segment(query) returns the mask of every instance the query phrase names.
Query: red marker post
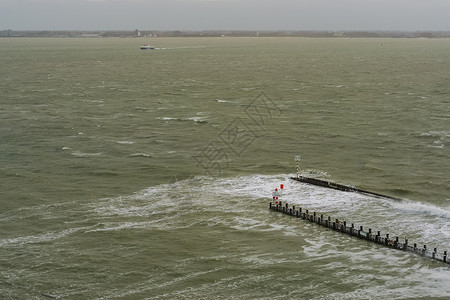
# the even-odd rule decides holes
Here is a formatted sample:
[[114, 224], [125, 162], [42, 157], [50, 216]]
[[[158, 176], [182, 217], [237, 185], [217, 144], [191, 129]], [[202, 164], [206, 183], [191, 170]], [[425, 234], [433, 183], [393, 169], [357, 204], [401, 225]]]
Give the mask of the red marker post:
[[275, 201], [275, 204], [279, 204], [277, 203], [279, 202], [274, 200], [278, 200], [278, 197], [282, 197], [281, 196], [280, 190], [279, 192], [277, 188], [275, 188], [275, 191], [273, 193], [273, 200]]

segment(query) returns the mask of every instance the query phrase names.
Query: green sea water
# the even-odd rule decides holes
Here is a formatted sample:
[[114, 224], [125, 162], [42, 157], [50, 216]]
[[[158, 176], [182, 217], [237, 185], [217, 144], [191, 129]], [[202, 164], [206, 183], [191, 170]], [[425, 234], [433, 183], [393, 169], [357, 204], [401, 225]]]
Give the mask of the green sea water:
[[[364, 225], [443, 250], [450, 248], [450, 39], [370, 39], [224, 38], [84, 39], [0, 38], [0, 299], [316, 299], [445, 298], [450, 296], [450, 273], [447, 266], [412, 254], [382, 248], [268, 211], [273, 189], [283, 182], [287, 188], [282, 199]], [[401, 203], [289, 182], [296, 170], [295, 155], [300, 155], [300, 173], [405, 199]], [[138, 48], [149, 41], [157, 49], [145, 52]]]

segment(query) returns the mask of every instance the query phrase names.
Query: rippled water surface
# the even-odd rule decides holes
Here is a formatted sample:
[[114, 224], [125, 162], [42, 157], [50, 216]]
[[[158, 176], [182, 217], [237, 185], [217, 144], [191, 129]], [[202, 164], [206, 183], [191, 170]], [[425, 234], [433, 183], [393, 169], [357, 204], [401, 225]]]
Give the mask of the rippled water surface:
[[[161, 38], [150, 41], [157, 49], [150, 51], [138, 50], [144, 39], [32, 39], [0, 38], [0, 299], [361, 299], [450, 298], [450, 265], [412, 254], [382, 247], [268, 210], [273, 189], [284, 183], [283, 200], [340, 219], [434, 248], [441, 252], [450, 248], [450, 40], [440, 39], [177, 38]], [[300, 173], [404, 199], [400, 202], [370, 196], [326, 189], [290, 180], [296, 169], [295, 155], [300, 154]]]

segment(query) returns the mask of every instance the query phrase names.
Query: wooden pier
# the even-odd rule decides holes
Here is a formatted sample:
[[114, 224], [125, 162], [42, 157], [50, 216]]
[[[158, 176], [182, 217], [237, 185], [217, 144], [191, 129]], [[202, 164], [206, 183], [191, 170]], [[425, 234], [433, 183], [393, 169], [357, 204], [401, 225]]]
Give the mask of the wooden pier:
[[354, 187], [335, 183], [319, 179], [302, 176], [297, 176], [299, 177], [291, 177], [291, 179], [298, 181], [307, 183], [312, 184], [318, 186], [334, 189], [342, 191], [351, 192], [355, 192], [359, 193], [373, 196], [386, 198], [398, 201], [402, 201], [402, 199], [390, 196], [364, 190]]
[[317, 224], [327, 228], [365, 240], [394, 249], [410, 252], [436, 260], [448, 264], [450, 264], [449, 260], [447, 258], [447, 251], [443, 251], [442, 256], [435, 247], [433, 250], [428, 249], [426, 245], [419, 249], [415, 242], [412, 247], [406, 238], [400, 243], [398, 236], [391, 240], [388, 233], [384, 238], [379, 231], [373, 231], [370, 227], [367, 232], [363, 230], [363, 226], [355, 227], [353, 223], [349, 226], [346, 221], [337, 220], [331, 221], [331, 217], [324, 218], [323, 214], [318, 215], [316, 212], [311, 213], [307, 210], [303, 211], [301, 207], [294, 205], [290, 206], [286, 202], [283, 206], [281, 201], [273, 201], [268, 205], [271, 210], [279, 212]]

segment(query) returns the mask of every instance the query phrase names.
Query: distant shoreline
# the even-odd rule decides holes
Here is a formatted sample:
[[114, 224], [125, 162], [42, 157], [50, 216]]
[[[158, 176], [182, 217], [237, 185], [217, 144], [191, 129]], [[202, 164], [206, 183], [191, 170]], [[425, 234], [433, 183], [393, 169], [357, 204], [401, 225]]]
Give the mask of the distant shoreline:
[[355, 31], [326, 31], [276, 30], [272, 31], [240, 30], [217, 30], [195, 31], [181, 31], [177, 30], [165, 31], [156, 30], [156, 31], [149, 30], [119, 31], [79, 31], [47, 30], [39, 31], [13, 30], [9, 29], [0, 31], [0, 37], [8, 38], [19, 37], [41, 37], [64, 38], [108, 38], [112, 37], [129, 38], [172, 37], [300, 37], [323, 38], [450, 38], [450, 31]]

